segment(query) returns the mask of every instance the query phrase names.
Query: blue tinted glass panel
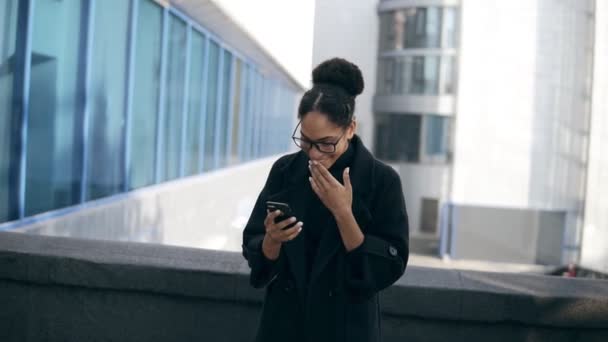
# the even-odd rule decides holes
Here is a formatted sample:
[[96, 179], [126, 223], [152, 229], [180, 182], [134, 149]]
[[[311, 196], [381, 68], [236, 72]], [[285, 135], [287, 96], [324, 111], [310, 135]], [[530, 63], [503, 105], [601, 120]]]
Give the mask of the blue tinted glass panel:
[[214, 42], [210, 42], [209, 59], [208, 63], [207, 93], [206, 120], [205, 125], [205, 145], [204, 170], [211, 170], [214, 166], [214, 153], [215, 145], [214, 143], [215, 137], [216, 110], [218, 89], [218, 83], [220, 50], [218, 44]]
[[85, 11], [81, 0], [38, 0], [33, 15], [33, 26], [30, 89], [30, 109], [28, 123], [25, 213], [30, 215], [79, 203], [82, 169], [82, 129], [84, 81], [84, 51], [86, 28], [81, 26], [82, 16]]
[[184, 95], [184, 86], [186, 59], [186, 50], [187, 28], [186, 23], [181, 20], [174, 15], [170, 15], [169, 24], [169, 32], [167, 50], [168, 62], [167, 60], [166, 92], [164, 120], [161, 126], [161, 130], [163, 137], [163, 149], [161, 167], [161, 179], [166, 181], [180, 177], [180, 164]]
[[91, 77], [89, 95], [89, 140], [87, 176], [87, 199], [93, 199], [117, 193], [123, 190], [124, 182], [124, 138], [126, 79], [127, 71], [127, 51], [129, 24], [129, 2], [122, 0], [95, 1], [95, 10], [92, 61]]
[[447, 118], [435, 115], [425, 115], [427, 131], [426, 136], [426, 155], [439, 155], [443, 154], [447, 152], [447, 145], [446, 143], [447, 139], [446, 132]]
[[14, 103], [21, 99], [16, 77], [20, 73], [16, 68], [15, 57], [17, 33], [17, 17], [19, 0], [5, 0], [0, 3], [0, 132], [0, 222], [17, 219], [17, 197], [20, 150], [18, 146], [21, 123], [19, 109]]
[[201, 138], [200, 130], [202, 113], [201, 106], [203, 79], [204, 38], [199, 32], [192, 31], [190, 63], [189, 86], [188, 109], [186, 148], [186, 175], [192, 175], [199, 172], [199, 166]]
[[227, 164], [228, 150], [227, 152], [228, 140], [230, 137], [229, 127], [230, 105], [231, 101], [230, 92], [232, 80], [231, 74], [232, 64], [232, 54], [224, 49], [223, 56], [224, 59], [223, 64], [223, 68], [222, 97], [220, 119], [220, 166], [224, 166]]
[[131, 121], [132, 120], [129, 145], [131, 150], [130, 156], [129, 185], [131, 189], [137, 188], [153, 184], [154, 180], [157, 118], [160, 77], [161, 49], [162, 23], [162, 8], [149, 0], [140, 0], [139, 5], [137, 24], [137, 33], [135, 57], [135, 78], [133, 90], [133, 107]]
[[232, 106], [231, 117], [232, 128], [228, 140], [230, 143], [229, 160], [228, 165], [236, 164], [239, 160], [239, 144], [242, 139], [242, 108], [244, 97], [243, 91], [244, 86], [243, 77], [243, 64], [240, 59], [236, 59], [235, 64], [233, 86]]

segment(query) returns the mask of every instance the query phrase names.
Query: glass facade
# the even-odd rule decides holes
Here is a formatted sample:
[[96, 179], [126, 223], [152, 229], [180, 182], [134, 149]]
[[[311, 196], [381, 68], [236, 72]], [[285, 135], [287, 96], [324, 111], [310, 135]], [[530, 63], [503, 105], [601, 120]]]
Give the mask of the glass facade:
[[188, 113], [186, 129], [186, 162], [185, 171], [186, 175], [193, 175], [199, 172], [202, 164], [201, 155], [202, 142], [201, 138], [202, 116], [202, 111], [204, 83], [204, 66], [203, 62], [205, 54], [205, 36], [193, 30], [191, 41], [190, 62], [188, 95]]
[[184, 91], [186, 75], [186, 50], [187, 28], [186, 23], [172, 14], [170, 14], [168, 24], [167, 57], [165, 83], [164, 90], [165, 92], [163, 114], [160, 128], [161, 134], [162, 147], [160, 150], [160, 180], [163, 181], [174, 179], [180, 177], [180, 159], [182, 135], [182, 129], [184, 110]]
[[78, 0], [55, 1], [51, 0], [38, 0], [33, 13], [30, 84], [30, 104], [27, 125], [26, 175], [25, 184], [25, 215], [31, 215], [75, 204], [80, 202], [81, 184], [83, 165], [83, 133], [85, 44], [87, 28], [82, 17], [88, 12], [84, 3]]
[[161, 65], [163, 12], [162, 8], [150, 1], [143, 0], [138, 3], [137, 29], [134, 36], [135, 46], [134, 59], [138, 62], [134, 64], [134, 74], [131, 121], [129, 145], [129, 189], [134, 189], [150, 185], [155, 183], [157, 136], [157, 125], [159, 109], [159, 100]]
[[[295, 92], [285, 84], [260, 73], [256, 66], [173, 8], [163, 7], [151, 0], [113, 0], [95, 1], [73, 0], [3, 0], [0, 5], [0, 223], [10, 221], [174, 179], [207, 171], [289, 150], [291, 133]], [[267, 134], [284, 136], [283, 141]]]
[[18, 186], [17, 181], [19, 173], [19, 169], [20, 119], [18, 114], [22, 95], [19, 78], [21, 71], [16, 57], [17, 47], [17, 33], [19, 0], [5, 0], [0, 3], [0, 222], [14, 219], [18, 217]]
[[455, 61], [456, 55], [454, 50], [457, 46], [457, 37], [458, 9], [454, 7], [412, 7], [381, 13], [380, 18], [380, 54], [378, 70], [378, 85], [377, 90], [379, 95], [453, 95], [455, 91]]
[[[376, 95], [380, 95], [376, 105], [380, 112], [375, 114], [375, 153], [379, 158], [394, 162], [429, 163], [442, 163], [449, 162], [450, 117], [426, 113], [429, 104], [446, 100], [441, 96], [455, 96], [457, 92], [456, 85], [459, 11], [457, 7], [449, 6], [412, 6], [380, 12], [379, 52]], [[425, 100], [404, 98], [406, 104], [401, 112], [383, 113], [383, 106], [395, 98], [385, 98], [381, 96], [423, 96]]]

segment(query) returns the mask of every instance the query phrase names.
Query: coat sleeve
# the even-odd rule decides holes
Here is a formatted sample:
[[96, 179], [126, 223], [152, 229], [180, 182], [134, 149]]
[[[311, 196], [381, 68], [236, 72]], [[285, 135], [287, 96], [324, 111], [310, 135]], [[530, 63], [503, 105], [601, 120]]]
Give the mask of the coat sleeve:
[[262, 288], [269, 284], [278, 273], [279, 265], [283, 253], [281, 252], [278, 259], [273, 261], [266, 258], [262, 251], [262, 244], [265, 234], [265, 230], [264, 221], [267, 215], [265, 203], [268, 195], [278, 190], [279, 183], [279, 167], [280, 159], [272, 167], [264, 187], [258, 197], [243, 233], [242, 254], [247, 261], [251, 270], [250, 277], [250, 284], [256, 288]]
[[[409, 255], [409, 229], [408, 218], [400, 178], [396, 172], [390, 172], [384, 185], [378, 190], [380, 194], [378, 204], [373, 207], [373, 212], [367, 214], [372, 217], [369, 226], [364, 228], [364, 242], [346, 255], [345, 273], [346, 290], [354, 295], [368, 298], [391, 285], [403, 275], [406, 267]], [[353, 213], [360, 213], [368, 210], [355, 200], [353, 204]]]

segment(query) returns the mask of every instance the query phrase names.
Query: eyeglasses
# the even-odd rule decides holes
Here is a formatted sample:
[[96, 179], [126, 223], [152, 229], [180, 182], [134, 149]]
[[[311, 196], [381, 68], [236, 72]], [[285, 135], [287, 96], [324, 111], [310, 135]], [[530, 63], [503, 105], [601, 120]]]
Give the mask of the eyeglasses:
[[299, 122], [294, 131], [292, 135], [292, 138], [295, 144], [300, 148], [304, 150], [309, 150], [313, 146], [319, 151], [323, 153], [335, 153], [337, 145], [345, 134], [346, 130], [342, 134], [335, 143], [323, 142], [317, 142], [311, 141], [307, 139], [299, 137], [296, 137], [296, 133], [299, 126], [300, 126], [301, 122]]

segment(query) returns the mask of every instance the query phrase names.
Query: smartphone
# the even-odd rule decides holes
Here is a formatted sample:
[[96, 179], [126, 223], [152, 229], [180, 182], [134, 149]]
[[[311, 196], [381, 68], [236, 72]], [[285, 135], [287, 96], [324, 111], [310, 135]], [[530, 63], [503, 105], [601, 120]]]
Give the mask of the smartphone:
[[[273, 211], [280, 210], [282, 214], [275, 218], [275, 223], [277, 223], [294, 216], [292, 211], [289, 205], [286, 203], [270, 201], [266, 201], [266, 207], [269, 211]], [[284, 230], [290, 228], [296, 224], [296, 222], [292, 223], [286, 227], [282, 229]]]

